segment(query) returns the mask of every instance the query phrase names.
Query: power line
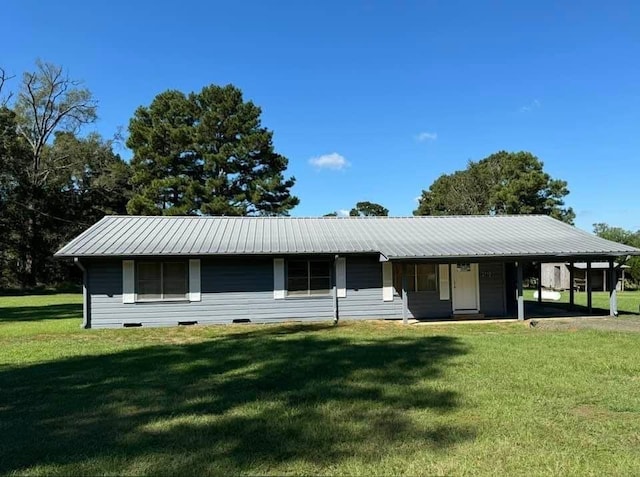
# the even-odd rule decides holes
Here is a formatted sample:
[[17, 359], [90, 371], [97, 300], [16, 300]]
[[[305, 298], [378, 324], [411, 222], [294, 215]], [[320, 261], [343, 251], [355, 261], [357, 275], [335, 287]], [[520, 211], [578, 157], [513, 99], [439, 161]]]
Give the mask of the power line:
[[14, 200], [9, 199], [7, 202], [15, 204], [21, 207], [46, 217], [56, 220], [76, 225], [81, 225], [87, 227], [91, 225], [85, 222], [79, 221], [75, 221], [60, 217], [49, 214], [33, 208]]

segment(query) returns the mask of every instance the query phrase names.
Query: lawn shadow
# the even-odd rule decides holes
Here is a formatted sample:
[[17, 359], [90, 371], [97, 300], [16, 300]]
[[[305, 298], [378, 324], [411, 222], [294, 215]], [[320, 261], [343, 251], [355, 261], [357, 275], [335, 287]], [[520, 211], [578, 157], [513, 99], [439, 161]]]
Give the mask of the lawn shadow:
[[57, 319], [82, 318], [82, 304], [50, 304], [52, 305], [9, 307], [0, 307], [0, 322], [25, 321], [35, 321], [53, 319]]
[[475, 437], [474, 427], [446, 424], [423, 416], [447, 413], [461, 405], [458, 393], [433, 385], [432, 380], [442, 374], [451, 359], [466, 352], [458, 339], [446, 336], [410, 337], [347, 337], [332, 333], [329, 329], [306, 332], [304, 326], [262, 328], [251, 332], [229, 335], [196, 344], [154, 346], [104, 355], [79, 357], [22, 367], [0, 369], [0, 473], [26, 472], [35, 466], [58, 465], [59, 472], [76, 472], [146, 473], [246, 473], [266, 470], [282, 465], [303, 465], [326, 469], [356, 455], [365, 461], [378, 459], [381, 454], [408, 443], [425, 451], [442, 449]]
[[[547, 317], [570, 317], [587, 316], [591, 315], [596, 316], [609, 316], [609, 309], [593, 307], [590, 315], [587, 306], [575, 304], [573, 306], [567, 303], [548, 301], [543, 300], [541, 304], [536, 300], [525, 300], [525, 315], [528, 317], [542, 318]], [[631, 315], [640, 315], [640, 313], [625, 310], [620, 314]]]

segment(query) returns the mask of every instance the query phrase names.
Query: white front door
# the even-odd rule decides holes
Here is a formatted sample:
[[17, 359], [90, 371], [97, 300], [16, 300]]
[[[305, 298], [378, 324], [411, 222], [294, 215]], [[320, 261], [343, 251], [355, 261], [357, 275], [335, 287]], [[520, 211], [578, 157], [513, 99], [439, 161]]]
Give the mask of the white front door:
[[452, 264], [453, 288], [453, 313], [478, 312], [479, 307], [478, 300], [478, 264], [461, 264]]

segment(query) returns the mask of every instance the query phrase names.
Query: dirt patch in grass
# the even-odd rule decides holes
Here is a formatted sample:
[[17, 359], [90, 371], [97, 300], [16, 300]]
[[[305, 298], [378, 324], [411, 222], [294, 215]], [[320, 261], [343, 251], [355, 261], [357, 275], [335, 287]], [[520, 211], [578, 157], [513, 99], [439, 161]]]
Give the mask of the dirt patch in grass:
[[572, 410], [572, 414], [579, 417], [584, 418], [591, 419], [606, 418], [610, 417], [614, 413], [606, 409], [604, 409], [594, 405], [582, 405], [577, 407]]
[[584, 405], [578, 406], [571, 410], [572, 414], [580, 418], [592, 420], [607, 420], [619, 418], [631, 418], [637, 415], [636, 413], [624, 411], [616, 411], [600, 407], [595, 405], [586, 404]]
[[640, 317], [622, 317], [618, 318], [608, 317], [585, 317], [563, 318], [562, 320], [548, 319], [543, 318], [530, 320], [528, 325], [532, 328], [546, 330], [555, 330], [576, 331], [582, 329], [590, 329], [606, 331], [614, 331], [640, 333]]

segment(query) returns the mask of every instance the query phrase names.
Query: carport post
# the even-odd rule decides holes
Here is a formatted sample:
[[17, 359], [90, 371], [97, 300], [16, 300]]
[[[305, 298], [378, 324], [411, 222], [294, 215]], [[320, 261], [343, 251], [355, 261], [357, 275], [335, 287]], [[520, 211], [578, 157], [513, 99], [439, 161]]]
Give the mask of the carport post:
[[588, 314], [591, 315], [592, 313], [592, 266], [591, 261], [587, 261], [587, 302]]
[[575, 304], [575, 277], [574, 262], [570, 262], [569, 267], [569, 280], [570, 284], [569, 297], [570, 309], [573, 309]]
[[617, 278], [613, 259], [609, 259], [609, 286], [610, 298], [609, 302], [610, 306], [610, 316], [618, 316], [617, 303], [617, 282], [616, 278]]
[[518, 320], [524, 320], [524, 308], [523, 285], [523, 265], [521, 261], [518, 261], [516, 265], [517, 265], [517, 300]]
[[407, 281], [406, 264], [402, 263], [401, 267], [402, 273], [402, 309], [403, 323], [408, 324], [407, 296]]
[[537, 283], [538, 299], [538, 303], [541, 304], [542, 302], [542, 262], [538, 262], [537, 273]]

